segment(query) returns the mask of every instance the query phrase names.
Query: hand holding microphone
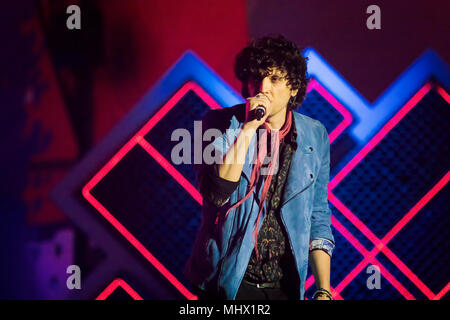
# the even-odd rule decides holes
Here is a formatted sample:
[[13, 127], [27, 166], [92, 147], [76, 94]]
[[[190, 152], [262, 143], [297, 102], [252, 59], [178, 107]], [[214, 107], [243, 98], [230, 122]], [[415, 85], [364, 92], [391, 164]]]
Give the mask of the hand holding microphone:
[[266, 112], [266, 108], [262, 105], [258, 105], [256, 108], [255, 112], [256, 116], [256, 118], [258, 121], [262, 119], [264, 116]]
[[257, 128], [264, 123], [266, 119], [270, 113], [271, 109], [271, 102], [267, 96], [259, 92], [255, 97], [251, 97], [247, 98], [246, 109], [246, 123]]

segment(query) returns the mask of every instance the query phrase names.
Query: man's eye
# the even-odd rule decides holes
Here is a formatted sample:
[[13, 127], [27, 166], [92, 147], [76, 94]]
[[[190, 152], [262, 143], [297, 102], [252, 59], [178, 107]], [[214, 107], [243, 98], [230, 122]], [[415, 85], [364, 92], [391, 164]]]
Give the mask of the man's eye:
[[279, 79], [279, 77], [278, 76], [274, 76], [270, 79], [272, 79], [272, 81], [278, 81]]

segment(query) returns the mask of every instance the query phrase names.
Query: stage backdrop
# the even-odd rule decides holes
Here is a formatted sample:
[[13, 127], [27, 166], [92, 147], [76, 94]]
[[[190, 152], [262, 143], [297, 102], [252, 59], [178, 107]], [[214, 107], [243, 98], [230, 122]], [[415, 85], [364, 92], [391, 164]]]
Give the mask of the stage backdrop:
[[[194, 138], [194, 125], [210, 108], [226, 108], [243, 101], [239, 83], [233, 76], [234, 57], [249, 39], [267, 34], [281, 33], [296, 42], [308, 59], [309, 84], [307, 98], [297, 111], [321, 121], [329, 133], [331, 148], [331, 177], [329, 197], [336, 248], [332, 259], [331, 284], [335, 299], [449, 299], [450, 280], [447, 233], [450, 226], [448, 207], [449, 191], [448, 123], [450, 98], [449, 37], [446, 15], [450, 6], [444, 1], [417, 1], [399, 2], [377, 1], [381, 14], [381, 30], [369, 30], [366, 25], [368, 1], [346, 1], [345, 6], [336, 1], [314, 2], [236, 0], [224, 2], [198, 1], [41, 1], [9, 3], [0, 20], [8, 32], [1, 41], [6, 44], [1, 51], [2, 123], [6, 133], [1, 141], [2, 150], [8, 150], [8, 156], [2, 158], [2, 261], [2, 298], [196, 299], [182, 272], [200, 222], [202, 199], [197, 190], [192, 165], [172, 163], [172, 131], [184, 127]], [[67, 290], [66, 283], [68, 265], [79, 265], [83, 275], [82, 290]], [[67, 30], [67, 5], [79, 4], [82, 15], [82, 30]], [[314, 283], [310, 271], [305, 285], [307, 299], [314, 293]], [[378, 270], [380, 274], [379, 286], [371, 286]]]

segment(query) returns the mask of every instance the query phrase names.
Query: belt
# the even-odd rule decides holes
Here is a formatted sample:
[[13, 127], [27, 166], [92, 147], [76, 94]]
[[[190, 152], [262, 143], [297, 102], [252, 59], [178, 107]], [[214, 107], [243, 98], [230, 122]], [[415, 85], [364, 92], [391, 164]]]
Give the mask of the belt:
[[244, 282], [248, 284], [256, 287], [260, 289], [269, 288], [281, 288], [280, 281], [273, 282], [259, 283], [255, 283], [248, 281], [244, 279], [243, 280]]

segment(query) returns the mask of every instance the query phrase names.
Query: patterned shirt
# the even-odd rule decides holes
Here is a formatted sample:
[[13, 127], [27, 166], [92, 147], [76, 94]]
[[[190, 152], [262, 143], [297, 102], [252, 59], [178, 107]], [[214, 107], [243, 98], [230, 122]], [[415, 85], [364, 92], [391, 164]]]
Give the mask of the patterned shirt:
[[288, 236], [281, 218], [280, 209], [281, 200], [292, 157], [297, 147], [296, 138], [297, 134], [293, 117], [291, 129], [280, 146], [279, 166], [276, 176], [273, 176], [266, 199], [267, 203], [267, 214], [259, 231], [257, 244], [260, 260], [257, 259], [255, 250], [253, 250], [244, 278], [248, 281], [255, 283], [272, 282], [280, 281], [283, 277], [283, 271], [290, 266], [295, 265], [294, 261], [288, 259], [291, 255]]

